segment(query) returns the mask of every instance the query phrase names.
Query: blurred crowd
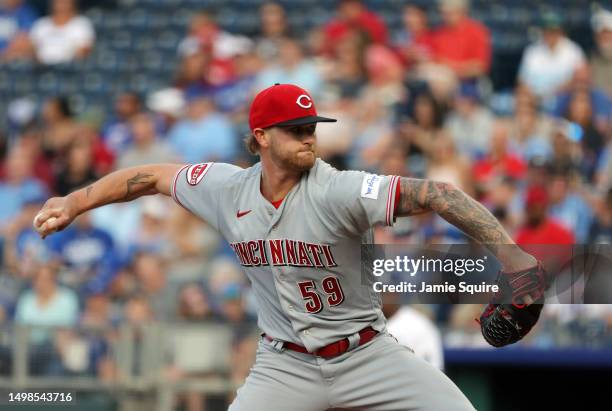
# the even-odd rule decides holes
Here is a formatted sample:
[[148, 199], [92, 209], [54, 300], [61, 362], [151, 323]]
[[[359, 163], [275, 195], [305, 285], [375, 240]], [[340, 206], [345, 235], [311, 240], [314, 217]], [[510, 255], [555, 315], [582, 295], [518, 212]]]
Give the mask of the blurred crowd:
[[[340, 119], [337, 124], [317, 126], [319, 156], [339, 169], [353, 169], [451, 182], [488, 207], [520, 244], [610, 244], [612, 234], [612, 12], [599, 8], [591, 16], [594, 49], [585, 51], [564, 32], [564, 16], [551, 12], [543, 13], [537, 36], [524, 50], [513, 90], [492, 90], [489, 74], [493, 55], [490, 29], [471, 17], [468, 0], [440, 0], [435, 7], [441, 21], [430, 24], [431, 9], [409, 1], [396, 12], [402, 16], [402, 29], [392, 33], [382, 17], [360, 0], [341, 0], [327, 23], [307, 33], [294, 33], [283, 6], [272, 1], [261, 6], [257, 37], [228, 32], [218, 25], [212, 12], [194, 14], [176, 53], [180, 68], [167, 87], [142, 96], [126, 90], [115, 97], [113, 110], [102, 118], [74, 113], [67, 99], [59, 95], [46, 101], [38, 108], [12, 106], [10, 127], [2, 131], [0, 166], [0, 228], [3, 270], [0, 279], [0, 321], [51, 326], [111, 326], [123, 322], [138, 324], [156, 320], [225, 322], [236, 324], [235, 351], [241, 353], [240, 342], [257, 334], [253, 321], [256, 310], [246, 282], [228, 246], [206, 224], [160, 197], [104, 207], [83, 215], [69, 228], [42, 241], [30, 227], [34, 215], [50, 195], [64, 195], [114, 170], [146, 163], [224, 161], [247, 167], [257, 161], [243, 146], [249, 103], [256, 92], [275, 83], [295, 83], [311, 91], [320, 113]], [[0, 60], [33, 59], [45, 66], [86, 57], [95, 45], [94, 26], [78, 11], [75, 0], [50, 0], [49, 15], [39, 18], [24, 0], [1, 0], [0, 5]], [[468, 241], [462, 233], [433, 214], [398, 220], [394, 227], [377, 229], [378, 243], [452, 243]], [[473, 328], [474, 313], [464, 307], [450, 313], [434, 308], [429, 314], [446, 326]], [[112, 374], [102, 339], [89, 345], [97, 374]], [[550, 310], [550, 317], [562, 322], [582, 315]], [[47, 362], [48, 372], [67, 370], [61, 360]], [[597, 313], [604, 327], [612, 325], [610, 309]], [[50, 336], [43, 332], [33, 336], [39, 345], [50, 344]]]

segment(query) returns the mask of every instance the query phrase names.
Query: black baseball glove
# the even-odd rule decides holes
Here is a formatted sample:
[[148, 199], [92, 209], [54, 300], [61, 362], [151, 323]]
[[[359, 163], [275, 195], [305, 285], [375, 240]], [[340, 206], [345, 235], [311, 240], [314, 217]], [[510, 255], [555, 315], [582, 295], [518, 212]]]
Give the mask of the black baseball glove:
[[510, 273], [500, 272], [497, 280], [500, 290], [482, 313], [479, 321], [483, 336], [488, 343], [495, 347], [500, 347], [514, 343], [522, 339], [532, 328], [538, 320], [544, 303], [544, 293], [548, 285], [547, 276], [540, 262], [536, 266], [518, 272]]

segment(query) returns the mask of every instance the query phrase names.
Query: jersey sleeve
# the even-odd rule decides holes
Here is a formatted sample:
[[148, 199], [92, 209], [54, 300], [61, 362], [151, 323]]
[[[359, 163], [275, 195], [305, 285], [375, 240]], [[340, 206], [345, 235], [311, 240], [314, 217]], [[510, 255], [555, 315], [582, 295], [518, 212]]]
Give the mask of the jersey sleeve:
[[398, 200], [399, 177], [378, 175], [359, 171], [341, 171], [332, 176], [326, 190], [326, 197], [328, 213], [333, 219], [333, 223], [339, 226], [338, 228], [350, 234], [358, 235], [375, 225], [383, 224], [389, 226], [394, 224], [396, 204]]
[[173, 199], [181, 206], [192, 213], [201, 218], [216, 229], [219, 229], [219, 215], [221, 190], [225, 187], [232, 176], [242, 169], [234, 165], [223, 163], [210, 163], [189, 164], [182, 167], [176, 174], [173, 179], [170, 191]]

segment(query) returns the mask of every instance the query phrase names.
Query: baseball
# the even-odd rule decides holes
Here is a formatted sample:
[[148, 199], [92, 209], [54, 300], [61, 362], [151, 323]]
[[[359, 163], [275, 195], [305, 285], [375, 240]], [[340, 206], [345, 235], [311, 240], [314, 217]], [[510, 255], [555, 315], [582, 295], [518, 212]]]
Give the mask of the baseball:
[[44, 231], [43, 228], [46, 224], [52, 223], [58, 218], [54, 217], [50, 217], [45, 221], [41, 224], [39, 220], [40, 214], [38, 214], [34, 219], [34, 225], [33, 223], [34, 228], [38, 233], [42, 233]]

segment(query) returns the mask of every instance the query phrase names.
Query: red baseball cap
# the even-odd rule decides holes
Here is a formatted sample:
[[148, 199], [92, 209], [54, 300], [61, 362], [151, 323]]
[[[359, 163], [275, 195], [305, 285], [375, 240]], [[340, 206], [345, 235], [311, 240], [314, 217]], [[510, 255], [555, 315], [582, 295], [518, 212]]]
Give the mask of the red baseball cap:
[[335, 119], [318, 116], [313, 100], [309, 93], [305, 90], [295, 85], [289, 84], [282, 84], [276, 83], [276, 84], [259, 92], [255, 97], [250, 107], [249, 120], [249, 125], [251, 130], [258, 128], [265, 128], [273, 126], [291, 126], [309, 124], [320, 122], [333, 122], [338, 121]]
[[540, 186], [532, 186], [527, 189], [525, 201], [526, 206], [529, 207], [539, 205], [543, 206], [547, 206], [549, 201], [549, 196], [546, 187]]

